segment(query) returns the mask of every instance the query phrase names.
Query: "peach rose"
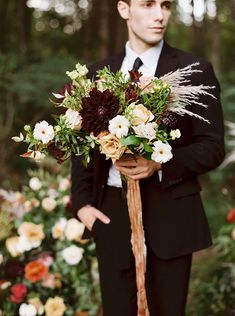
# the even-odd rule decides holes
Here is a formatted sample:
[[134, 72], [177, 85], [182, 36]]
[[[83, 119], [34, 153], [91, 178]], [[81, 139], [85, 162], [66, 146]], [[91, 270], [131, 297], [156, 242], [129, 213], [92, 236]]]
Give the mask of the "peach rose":
[[39, 315], [43, 315], [44, 311], [44, 307], [42, 301], [37, 297], [32, 297], [34, 298], [30, 298], [28, 301], [28, 303], [32, 305], [36, 308], [38, 316]]
[[45, 237], [45, 235], [43, 231], [43, 225], [41, 224], [38, 225], [30, 222], [24, 222], [19, 226], [18, 231], [19, 235], [23, 236], [31, 243], [38, 243], [42, 241]]
[[99, 134], [96, 140], [100, 144], [101, 148], [101, 153], [105, 154], [106, 155], [106, 159], [111, 158], [113, 162], [114, 162], [119, 159], [123, 155], [127, 148], [127, 147], [122, 145], [119, 139], [115, 136], [107, 132], [102, 132], [104, 133]]
[[64, 300], [60, 297], [56, 296], [56, 297], [48, 299], [45, 305], [45, 310], [46, 316], [63, 316], [65, 311], [66, 311], [66, 307], [64, 303]]
[[19, 236], [15, 236], [8, 238], [6, 241], [6, 247], [8, 251], [11, 255], [13, 257], [15, 257], [21, 254], [21, 251], [20, 251], [18, 246], [20, 241], [20, 240]]
[[154, 118], [154, 116], [151, 111], [150, 111], [142, 104], [137, 104], [133, 102], [128, 107], [126, 111], [127, 112], [127, 116], [132, 125], [136, 126], [141, 124], [143, 123], [145, 124], [153, 120]]

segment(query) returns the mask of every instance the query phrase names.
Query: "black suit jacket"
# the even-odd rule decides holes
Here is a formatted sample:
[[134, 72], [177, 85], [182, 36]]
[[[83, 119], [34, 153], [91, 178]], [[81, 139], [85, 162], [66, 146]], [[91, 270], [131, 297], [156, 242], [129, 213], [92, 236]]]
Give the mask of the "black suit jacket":
[[[190, 105], [190, 109], [209, 120], [210, 124], [196, 118], [188, 116], [179, 117], [176, 128], [180, 129], [182, 136], [171, 144], [173, 148], [173, 158], [168, 162], [162, 165], [162, 182], [158, 181], [157, 172], [151, 177], [141, 181], [141, 187], [143, 206], [143, 212], [146, 236], [156, 254], [162, 258], [171, 258], [211, 246], [211, 238], [209, 228], [200, 197], [201, 188], [197, 178], [198, 175], [203, 174], [217, 167], [222, 161], [224, 157], [224, 139], [222, 109], [220, 103], [220, 88], [211, 64], [203, 59], [169, 46], [164, 42], [155, 75], [159, 77], [169, 72], [196, 62], [200, 63], [198, 67], [202, 72], [192, 74], [190, 80], [193, 85], [203, 84], [216, 87], [212, 91], [216, 98], [201, 96], [200, 101], [208, 105], [208, 108]], [[83, 166], [79, 157], [72, 157], [72, 203], [75, 216], [78, 209], [87, 204], [91, 204], [100, 208], [110, 165], [110, 161], [105, 160], [104, 155], [94, 151], [92, 162], [86, 170]], [[117, 71], [121, 66], [124, 57], [124, 53], [117, 56], [111, 57], [93, 65], [89, 69], [89, 77], [94, 77], [97, 70], [109, 65], [112, 71]], [[83, 238], [91, 237], [92, 233], [85, 229]]]

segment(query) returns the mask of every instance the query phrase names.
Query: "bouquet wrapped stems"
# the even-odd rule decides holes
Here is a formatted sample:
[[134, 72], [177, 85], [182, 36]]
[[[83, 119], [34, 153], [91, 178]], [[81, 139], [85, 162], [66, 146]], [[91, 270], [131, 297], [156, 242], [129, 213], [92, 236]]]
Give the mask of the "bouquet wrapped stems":
[[127, 198], [128, 208], [131, 226], [132, 233], [131, 238], [132, 249], [134, 254], [135, 260], [136, 273], [137, 293], [138, 312], [137, 316], [149, 316], [146, 294], [145, 283], [146, 261], [146, 249], [144, 231], [142, 217], [142, 205], [140, 189], [139, 180], [133, 180], [127, 177]]

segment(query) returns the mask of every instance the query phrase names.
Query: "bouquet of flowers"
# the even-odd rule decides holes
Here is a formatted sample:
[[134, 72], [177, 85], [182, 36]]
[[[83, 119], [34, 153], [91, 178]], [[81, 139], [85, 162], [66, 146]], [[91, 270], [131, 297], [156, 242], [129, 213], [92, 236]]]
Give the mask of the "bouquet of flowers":
[[22, 192], [8, 191], [0, 189], [0, 204], [1, 208], [0, 225], [0, 244], [1, 248], [0, 257], [0, 316], [32, 316], [36, 315], [55, 316], [86, 316], [91, 315], [96, 316], [100, 301], [98, 277], [98, 270], [93, 243], [81, 239], [84, 228], [83, 224], [69, 215], [70, 196], [69, 196], [70, 182], [68, 178], [47, 173], [41, 170], [32, 172], [28, 184], [24, 186]]
[[[171, 147], [168, 142], [181, 136], [180, 131], [174, 128], [177, 122], [177, 115], [183, 115], [187, 114], [205, 120], [204, 118], [186, 108], [188, 104], [194, 104], [205, 107], [207, 106], [198, 101], [201, 94], [210, 95], [208, 86], [192, 86], [187, 78], [190, 74], [201, 71], [196, 69], [197, 63], [168, 74], [160, 78], [143, 76], [137, 71], [130, 71], [128, 76], [123, 75], [121, 71], [113, 73], [106, 67], [97, 72], [97, 80], [91, 80], [87, 78], [88, 69], [77, 63], [76, 69], [67, 73], [72, 82], [66, 85], [60, 93], [54, 95], [54, 101], [55, 105], [63, 108], [65, 112], [56, 117], [54, 126], [45, 121], [37, 123], [33, 129], [29, 126], [24, 127], [26, 133], [12, 139], [19, 142], [23, 141], [29, 144], [27, 152], [21, 156], [29, 157], [39, 160], [44, 158], [47, 154], [51, 154], [61, 163], [73, 154], [82, 157], [84, 164], [89, 164], [91, 157], [91, 150], [96, 149], [114, 162], [119, 159], [125, 154], [140, 155], [147, 159], [151, 159], [159, 163], [165, 163], [172, 158]], [[127, 179], [128, 187], [127, 199], [132, 231], [132, 245], [136, 261], [138, 296], [139, 315], [147, 315], [147, 306], [144, 287], [145, 255], [144, 233], [142, 223], [141, 201], [138, 181]]]

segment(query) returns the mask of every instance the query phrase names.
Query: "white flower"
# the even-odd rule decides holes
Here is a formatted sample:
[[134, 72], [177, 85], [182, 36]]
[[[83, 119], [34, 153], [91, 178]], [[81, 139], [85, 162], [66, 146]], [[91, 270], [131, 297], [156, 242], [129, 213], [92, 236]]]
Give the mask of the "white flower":
[[58, 222], [56, 222], [56, 223], [52, 228], [52, 235], [54, 239], [58, 239], [63, 240], [64, 238], [64, 231], [67, 223], [67, 219], [65, 218], [60, 218]]
[[64, 249], [62, 252], [62, 256], [65, 261], [70, 265], [77, 265], [81, 260], [83, 256], [84, 249], [76, 246], [74, 245], [73, 245], [69, 247]]
[[124, 136], [127, 136], [129, 128], [130, 123], [129, 122], [125, 117], [121, 115], [117, 115], [117, 116], [113, 118], [113, 119], [109, 121], [109, 130], [111, 134], [117, 136], [115, 137], [120, 138]]
[[40, 180], [36, 177], [32, 177], [29, 182], [29, 185], [32, 190], [36, 191], [40, 190], [40, 189], [42, 186], [42, 184]]
[[38, 140], [42, 141], [43, 144], [46, 144], [50, 142], [54, 137], [54, 131], [53, 126], [48, 124], [48, 122], [44, 121], [37, 123], [35, 126], [33, 133], [34, 138]]
[[88, 72], [88, 70], [86, 66], [87, 65], [83, 65], [83, 66], [79, 63], [76, 64], [76, 69], [80, 77], [81, 77], [85, 76]]
[[171, 130], [170, 135], [173, 141], [174, 140], [177, 138], [180, 138], [181, 137], [181, 133], [179, 129], [175, 129], [177, 130]]
[[164, 163], [170, 160], [173, 156], [171, 150], [172, 149], [170, 145], [168, 144], [166, 144], [161, 141], [157, 141], [152, 144], [154, 145], [153, 150], [154, 150], [151, 156], [151, 159], [161, 164], [162, 163]]
[[20, 253], [25, 253], [23, 252], [29, 251], [35, 248], [38, 248], [41, 244], [41, 240], [33, 242], [32, 242], [24, 236], [22, 235], [20, 236], [19, 237], [19, 242], [17, 246], [17, 248]]
[[47, 197], [43, 199], [41, 204], [45, 211], [46, 210], [48, 212], [50, 212], [54, 210], [57, 204], [55, 200], [56, 199], [54, 199], [50, 197]]
[[37, 311], [36, 307], [31, 304], [28, 304], [25, 303], [21, 304], [21, 305], [19, 309], [19, 315], [22, 316], [35, 316], [37, 315]]
[[68, 240], [73, 241], [79, 241], [81, 238], [85, 228], [84, 224], [80, 222], [76, 219], [74, 218], [72, 218], [68, 220], [67, 223], [65, 230], [65, 235]]
[[73, 80], [77, 80], [75, 79], [79, 77], [79, 74], [77, 70], [74, 70], [70, 72], [68, 71], [66, 71], [66, 75]]
[[141, 137], [146, 138], [150, 140], [153, 140], [156, 136], [156, 131], [157, 125], [154, 121], [153, 123], [149, 123], [145, 124], [143, 123], [137, 126], [133, 126], [133, 130], [135, 131], [136, 135]]
[[70, 109], [68, 109], [64, 115], [66, 123], [68, 127], [74, 130], [80, 130], [81, 128], [82, 118], [79, 113], [80, 112]]
[[59, 190], [61, 191], [65, 191], [69, 189], [71, 185], [71, 184], [70, 180], [66, 178], [62, 178], [59, 182]]

